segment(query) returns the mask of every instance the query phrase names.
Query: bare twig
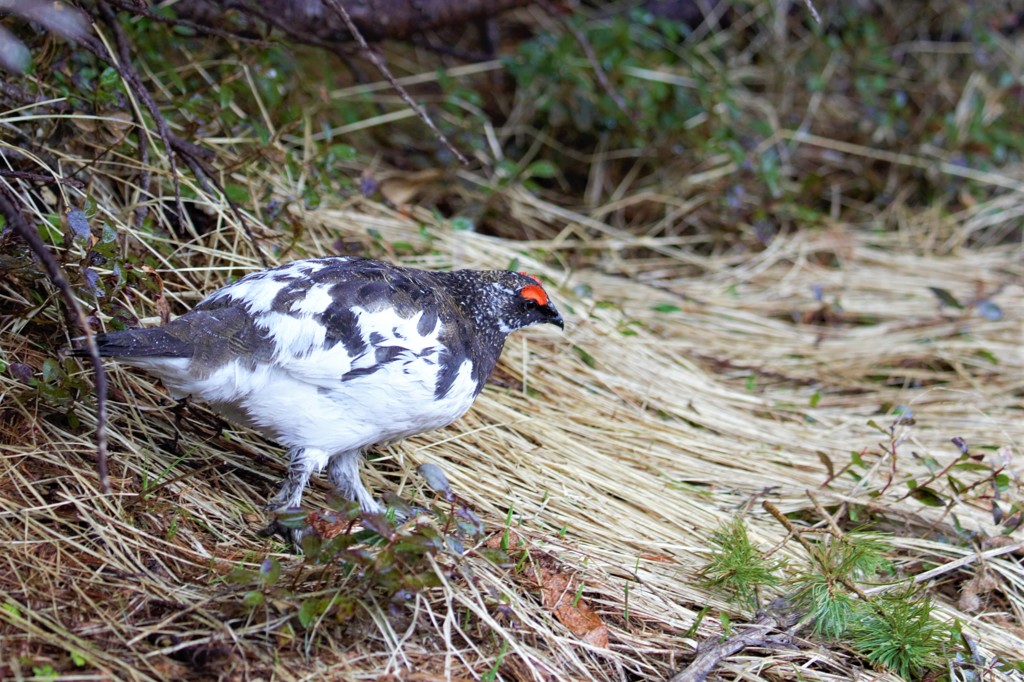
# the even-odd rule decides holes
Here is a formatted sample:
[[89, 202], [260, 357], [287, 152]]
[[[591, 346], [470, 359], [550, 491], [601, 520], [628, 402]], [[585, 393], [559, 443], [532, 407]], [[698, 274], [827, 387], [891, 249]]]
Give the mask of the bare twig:
[[822, 24], [821, 18], [812, 0], [804, 0], [804, 3], [807, 7], [815, 21], [820, 25]]
[[[773, 504], [767, 500], [762, 503], [762, 508], [769, 512], [805, 549], [811, 557], [827, 574], [831, 570], [825, 564], [816, 548], [804, 538], [802, 532], [794, 526], [792, 522]], [[845, 576], [837, 576], [838, 580], [846, 587], [864, 601], [870, 603], [870, 598], [854, 583]]]
[[259, 261], [264, 268], [269, 268], [270, 264], [258, 243], [255, 235], [250, 224], [236, 203], [230, 199], [221, 183], [205, 167], [199, 157], [205, 152], [200, 147], [173, 135], [171, 139], [172, 148], [181, 155], [195, 175], [197, 181], [204, 190], [211, 193], [215, 193], [224, 198], [233, 214], [242, 227]]
[[113, 67], [138, 99], [143, 103], [155, 122], [167, 152], [168, 163], [175, 195], [178, 218], [182, 224], [186, 221], [175, 157], [176, 153], [180, 155], [202, 187], [206, 182], [215, 188], [225, 200], [246, 234], [255, 253], [264, 267], [269, 267], [269, 263], [264, 255], [248, 222], [238, 207], [226, 194], [221, 186], [199, 160], [203, 155], [197, 152], [198, 147], [179, 138], [171, 132], [167, 122], [148, 89], [143, 84], [128, 58], [127, 41], [113, 11], [102, 1], [100, 6], [104, 13], [104, 18], [113, 32], [119, 47], [118, 59], [112, 59], [107, 50], [101, 49], [99, 41], [91, 40], [84, 42], [96, 56]]
[[58, 288], [67, 307], [66, 312], [69, 326], [76, 325], [84, 336], [86, 349], [94, 370], [96, 399], [96, 445], [97, 467], [102, 492], [108, 495], [111, 491], [108, 474], [106, 425], [107, 417], [106, 397], [107, 391], [107, 379], [95, 340], [84, 313], [75, 297], [67, 279], [51, 253], [42, 240], [37, 231], [30, 227], [18, 207], [19, 201], [5, 189], [0, 188], [0, 210], [6, 221], [25, 241], [43, 264], [51, 282]]
[[[347, 22], [339, 14], [323, 12], [322, 5], [331, 5], [325, 0], [314, 2], [307, 0], [231, 0], [224, 2], [209, 0], [191, 0], [174, 3], [176, 16], [191, 16], [199, 23], [231, 23], [231, 32], [247, 37], [259, 38], [268, 34], [258, 22], [279, 28], [303, 44], [338, 44], [347, 41], [352, 33]], [[372, 42], [391, 40], [405, 41], [435, 29], [468, 26], [480, 20], [491, 19], [510, 9], [536, 4], [537, 0], [418, 0], [344, 0], [346, 12], [366, 40]], [[217, 15], [232, 12], [231, 21], [218, 20]]]
[[[139, 149], [140, 173], [139, 186], [144, 193], [149, 192], [151, 187], [151, 174], [149, 162], [149, 148], [148, 139], [144, 132], [143, 122], [137, 109], [132, 106], [131, 111], [138, 127], [136, 137]], [[131, 63], [130, 47], [126, 38], [117, 21], [116, 14], [106, 2], [100, 2], [99, 7], [105, 20], [114, 32], [119, 58], [122, 64], [127, 64]], [[140, 228], [148, 212], [148, 206], [146, 202], [139, 202], [134, 212], [134, 225], [136, 229]], [[145, 10], [140, 10], [149, 15]]]
[[421, 119], [463, 165], [468, 166], [469, 161], [448, 139], [437, 127], [424, 109], [417, 104], [403, 87], [399, 84], [382, 59], [369, 45], [345, 9], [338, 0], [326, 0], [327, 4], [343, 19], [353, 37], [355, 38], [366, 55], [399, 94], [402, 99]]
[[832, 535], [840, 540], [844, 535], [843, 531], [837, 525], [835, 519], [824, 507], [814, 491], [807, 490], [806, 493], [813, 504], [817, 512], [826, 522]]
[[122, 0], [106, 0], [107, 3], [134, 14], [143, 16], [156, 22], [175, 27], [179, 26], [188, 28], [202, 34], [215, 36], [232, 40], [237, 40], [262, 45], [268, 45], [269, 41], [246, 32], [224, 30], [211, 25], [186, 19], [179, 16], [171, 17], [165, 16], [152, 11], [141, 3]]
[[85, 189], [86, 184], [80, 181], [74, 179], [23, 171], [8, 170], [0, 168], [0, 176], [34, 181], [46, 184], [65, 184], [78, 189]]
[[[992, 549], [963, 557], [914, 576], [913, 583], [918, 584], [946, 574], [977, 561], [982, 561], [1013, 552], [1024, 552], [1024, 542]], [[884, 585], [867, 589], [868, 594], [884, 591], [890, 586]]]
[[[89, 36], [80, 42], [99, 59], [113, 67], [132, 92], [150, 113], [157, 127], [158, 132], [168, 152], [167, 157], [175, 198], [176, 209], [180, 221], [184, 222], [185, 215], [177, 166], [170, 142], [171, 136], [170, 128], [155, 102], [130, 63], [113, 56], [102, 41], [95, 37]], [[116, 35], [121, 31], [115, 17], [107, 22]]]
[[65, 100], [51, 100], [38, 94], [28, 92], [27, 90], [5, 79], [0, 80], [0, 95], [9, 98], [14, 101], [24, 104], [33, 104], [44, 111], [56, 111], [62, 113], [67, 113], [72, 110]]
[[749, 647], [758, 647], [770, 649], [786, 648], [791, 646], [793, 635], [806, 624], [806, 620], [800, 621], [791, 614], [765, 613], [752, 623], [742, 626], [742, 632], [728, 637], [724, 640], [710, 645], [706, 642], [699, 646], [696, 657], [687, 668], [672, 676], [668, 682], [702, 682], [724, 659]]
[[[593, 48], [585, 34], [573, 24], [570, 17], [564, 16], [561, 23], [570, 31], [582, 49], [596, 76], [601, 87], [609, 96], [620, 111], [627, 119], [631, 119], [632, 115], [623, 97], [612, 85]], [[544, 0], [542, 4], [548, 12], [554, 15], [558, 14], [557, 10], [549, 0]]]

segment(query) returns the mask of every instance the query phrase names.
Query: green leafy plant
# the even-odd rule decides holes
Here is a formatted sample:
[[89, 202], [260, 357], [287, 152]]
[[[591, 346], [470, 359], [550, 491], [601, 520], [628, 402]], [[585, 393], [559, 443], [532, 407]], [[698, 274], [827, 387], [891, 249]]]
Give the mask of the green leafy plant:
[[796, 576], [795, 581], [797, 588], [793, 601], [813, 618], [813, 628], [815, 633], [830, 639], [839, 639], [846, 635], [857, 614], [856, 596], [848, 586], [853, 582], [872, 577], [880, 570], [888, 567], [889, 563], [884, 554], [887, 547], [882, 536], [866, 533], [851, 533], [838, 538], [829, 537], [827, 541], [812, 544], [817, 553], [816, 563], [806, 571]]
[[[507, 67], [522, 91], [550, 124], [586, 136], [611, 133], [627, 141], [644, 145], [669, 144], [672, 134], [684, 129], [687, 121], [707, 113], [701, 98], [710, 90], [709, 84], [696, 81], [697, 88], [681, 88], [650, 67], [683, 65], [686, 55], [677, 47], [681, 25], [657, 20], [640, 11], [629, 15], [603, 20], [571, 19], [571, 30], [546, 32], [522, 44], [517, 54], [507, 60]], [[589, 59], [583, 41], [600, 57], [599, 64]], [[617, 97], [607, 91], [604, 78]]]
[[907, 679], [919, 679], [928, 672], [940, 668], [943, 661], [948, 657], [952, 632], [949, 626], [933, 619], [931, 599], [908, 588], [882, 595], [870, 604], [858, 603], [857, 614], [850, 627], [850, 639], [855, 648], [876, 667], [885, 668]]
[[[933, 618], [931, 600], [911, 586], [896, 586], [875, 598], [869, 598], [857, 583], [876, 582], [879, 575], [892, 572], [886, 555], [890, 547], [882, 534], [861, 532], [827, 536], [822, 540], [810, 540], [775, 509], [773, 513], [794, 534], [809, 554], [809, 561], [795, 573], [779, 576], [776, 571], [785, 573], [786, 565], [768, 560], [751, 544], [743, 520], [735, 519], [712, 535], [713, 553], [702, 573], [706, 585], [722, 589], [735, 601], [750, 605], [761, 587], [776, 586], [792, 591], [788, 603], [802, 612], [805, 621], [811, 623], [814, 635], [833, 641], [844, 641], [874, 666], [886, 669], [910, 679], [920, 679], [934, 670], [957, 649], [952, 627]], [[721, 618], [723, 630], [728, 634], [733, 621], [724, 612]]]
[[[228, 582], [241, 586], [242, 606], [250, 611], [286, 605], [302, 629], [314, 629], [328, 624], [342, 625], [354, 615], [363, 599], [382, 600], [397, 608], [418, 593], [441, 584], [436, 558], [444, 554], [448, 561], [457, 560], [464, 554], [466, 543], [476, 544], [483, 534], [482, 522], [454, 497], [448, 503], [415, 510], [395, 498], [390, 499], [389, 513], [383, 514], [364, 514], [356, 503], [335, 501], [332, 510], [309, 517], [302, 513], [280, 516], [279, 521], [285, 527], [307, 529], [302, 541], [302, 565], [289, 571], [273, 555], [264, 559], [257, 571], [239, 567], [227, 577]], [[395, 517], [416, 518], [416, 522], [398, 523]], [[308, 575], [316, 576], [315, 580], [301, 580]]]
[[780, 561], [768, 561], [751, 542], [745, 524], [742, 519], [737, 518], [723, 526], [712, 535], [713, 555], [701, 573], [705, 585], [722, 589], [736, 601], [750, 607], [756, 603], [761, 588], [778, 586], [779, 580], [775, 574], [784, 564]]

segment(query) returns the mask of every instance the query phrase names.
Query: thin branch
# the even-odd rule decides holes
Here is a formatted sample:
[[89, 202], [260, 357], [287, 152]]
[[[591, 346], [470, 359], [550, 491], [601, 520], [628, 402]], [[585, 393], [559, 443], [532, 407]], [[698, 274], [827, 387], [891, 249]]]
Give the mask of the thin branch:
[[143, 16], [156, 22], [175, 27], [185, 27], [195, 31], [200, 34], [210, 35], [231, 40], [237, 40], [254, 44], [258, 46], [265, 46], [272, 43], [263, 38], [241, 32], [225, 30], [202, 23], [193, 21], [179, 17], [167, 17], [152, 11], [141, 3], [131, 2], [124, 0], [106, 0], [107, 3], [134, 14]]
[[[1006, 554], [1016, 552], [1024, 552], [1024, 542], [1014, 544], [996, 548], [982, 552], [965, 556], [914, 576], [913, 583], [918, 584], [946, 574], [977, 561], [983, 561]], [[881, 585], [867, 589], [868, 594], [887, 590], [889, 585]]]
[[[370, 42], [389, 40], [407, 41], [414, 36], [445, 27], [464, 27], [482, 19], [490, 19], [508, 10], [535, 4], [537, 0], [418, 0], [344, 0], [346, 13], [363, 37]], [[232, 23], [236, 26], [241, 24], [248, 33], [258, 34], [252, 18], [258, 18], [269, 26], [276, 26], [295, 36], [299, 42], [311, 44], [310, 39], [336, 44], [355, 38], [348, 22], [338, 12], [322, 12], [319, 5], [332, 5], [329, 0], [314, 3], [307, 0], [192, 0], [176, 3], [174, 9], [179, 16], [189, 15], [208, 22], [212, 15], [233, 10]]]
[[[262, 265], [269, 268], [269, 264], [248, 222], [238, 207], [226, 194], [221, 186], [199, 160], [203, 156], [198, 147], [179, 138], [171, 132], [167, 122], [148, 89], [144, 85], [128, 59], [123, 55], [118, 59], [113, 59], [106, 50], [101, 49], [98, 40], [88, 40], [83, 43], [100, 59], [113, 67], [149, 112], [157, 126], [158, 131], [166, 149], [179, 220], [184, 225], [185, 215], [175, 155], [179, 154], [204, 189], [212, 185], [227, 202], [230, 209], [241, 225]], [[105, 10], [104, 17], [114, 34], [119, 45], [128, 44], [115, 14], [101, 1], [101, 8]]]
[[[584, 33], [572, 23], [571, 17], [562, 15], [561, 20], [564, 27], [570, 31], [583, 51], [597, 78], [599, 84], [612, 100], [623, 115], [630, 121], [633, 117], [623, 97], [612, 85], [590, 42]], [[548, 12], [554, 16], [558, 14], [557, 8], [548, 0], [543, 0], [542, 4]]]
[[843, 531], [839, 528], [833, 516], [829, 514], [814, 491], [806, 490], [805, 492], [811, 500], [817, 512], [826, 522], [832, 535], [838, 539], [842, 539], [844, 535]]
[[804, 0], [804, 3], [810, 12], [812, 16], [819, 25], [822, 23], [821, 18], [812, 0]]
[[303, 31], [301, 24], [297, 25], [291, 21], [288, 15], [277, 14], [264, 10], [260, 3], [233, 2], [225, 5], [236, 10], [244, 17], [250, 15], [265, 23], [268, 29], [276, 28], [297, 43], [311, 45], [325, 50], [329, 52], [336, 52], [338, 48], [338, 41], [319, 37], [307, 31]]
[[206, 152], [199, 147], [179, 137], [172, 135], [171, 139], [172, 149], [180, 154], [192, 171], [197, 181], [204, 190], [211, 193], [216, 193], [223, 197], [232, 213], [241, 225], [259, 261], [264, 268], [269, 268], [270, 264], [260, 246], [250, 224], [238, 206], [227, 194], [221, 183], [206, 169], [199, 157]]
[[107, 421], [107, 379], [94, 337], [85, 315], [73, 293], [70, 284], [51, 253], [44, 243], [36, 230], [29, 226], [18, 206], [20, 202], [6, 188], [0, 188], [0, 210], [9, 226], [22, 237], [42, 263], [52, 283], [56, 286], [65, 302], [69, 328], [76, 325], [84, 336], [86, 349], [94, 370], [96, 401], [96, 445], [97, 467], [101, 489], [104, 494], [111, 494], [108, 471], [106, 425]]
[[808, 622], [806, 620], [800, 621], [791, 615], [781, 615], [774, 613], [765, 613], [750, 625], [736, 626], [743, 631], [728, 637], [723, 641], [706, 646], [707, 642], [698, 647], [697, 655], [687, 668], [672, 676], [668, 682], [702, 682], [724, 659], [750, 647], [773, 649], [788, 648], [792, 646], [792, 636]]
[[67, 185], [83, 191], [87, 185], [81, 181], [69, 178], [65, 178], [37, 173], [22, 171], [9, 170], [0, 168], [0, 177], [7, 177], [34, 181], [46, 184], [62, 184]]
[[[185, 219], [185, 214], [177, 168], [170, 142], [171, 133], [168, 125], [148, 90], [144, 86], [131, 64], [120, 59], [115, 59], [106, 48], [105, 44], [97, 38], [90, 36], [80, 42], [99, 59], [113, 67], [132, 92], [150, 113], [157, 127], [158, 132], [168, 152], [167, 157], [179, 220], [183, 223]], [[116, 34], [121, 31], [116, 19], [108, 24]]]
[[[829, 575], [830, 569], [824, 562], [816, 549], [791, 522], [774, 504], [766, 500], [762, 504], [762, 508], [769, 512], [805, 549], [814, 561]], [[848, 589], [867, 603], [871, 603], [870, 598], [854, 583], [845, 576], [838, 576], [838, 580]]]
[[456, 149], [444, 134], [440, 131], [426, 112], [415, 102], [404, 88], [399, 84], [382, 59], [369, 45], [345, 9], [338, 0], [326, 0], [327, 4], [343, 19], [353, 37], [355, 38], [366, 55], [399, 94], [406, 103], [434, 133], [438, 138], [456, 157], [463, 165], [468, 166], [470, 162], [460, 151]]
[[[131, 111], [137, 125], [136, 139], [138, 144], [140, 167], [141, 168], [139, 185], [144, 193], [149, 193], [151, 186], [151, 173], [149, 163], [149, 148], [148, 139], [144, 132], [144, 123], [138, 110], [132, 106]], [[100, 2], [99, 7], [105, 20], [114, 32], [120, 61], [125, 64], [131, 63], [130, 47], [125, 35], [117, 21], [116, 13], [109, 6], [107, 2]], [[133, 223], [136, 230], [140, 228], [149, 210], [146, 202], [139, 202], [135, 209]]]
[[22, 104], [34, 104], [41, 109], [65, 113], [69, 113], [72, 109], [64, 100], [49, 100], [41, 95], [30, 93], [17, 85], [6, 80], [0, 80], [0, 95]]

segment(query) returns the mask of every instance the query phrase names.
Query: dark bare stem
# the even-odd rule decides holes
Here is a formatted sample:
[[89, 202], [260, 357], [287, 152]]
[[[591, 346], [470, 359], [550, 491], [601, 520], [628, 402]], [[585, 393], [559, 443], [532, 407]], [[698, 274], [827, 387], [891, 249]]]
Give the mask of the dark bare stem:
[[0, 168], [0, 177], [4, 177], [28, 180], [34, 181], [46, 184], [65, 184], [80, 190], [84, 190], [87, 185], [83, 182], [69, 178], [63, 178], [51, 175], [21, 171], [8, 170]]
[[440, 131], [426, 112], [415, 102], [404, 88], [399, 84], [378, 53], [371, 48], [348, 13], [338, 0], [326, 0], [327, 4], [343, 19], [351, 34], [355, 38], [366, 55], [406, 103], [434, 133], [438, 138], [462, 164], [468, 166], [470, 162], [460, 151], [456, 149], [444, 134]]
[[[153, 119], [167, 152], [168, 163], [175, 197], [175, 204], [179, 220], [184, 225], [185, 213], [182, 198], [177, 166], [170, 141], [171, 133], [168, 125], [151, 95], [142, 83], [130, 62], [125, 62], [110, 55], [101, 41], [91, 36], [81, 43], [99, 59], [114, 68], [133, 93], [149, 112]], [[120, 29], [115, 20], [111, 25], [116, 34]]]
[[838, 539], [842, 539], [844, 535], [843, 531], [837, 525], [834, 517], [829, 514], [814, 491], [808, 490], [806, 492], [815, 507], [817, 512], [826, 522], [832, 535]]
[[105, 0], [109, 4], [136, 15], [143, 16], [156, 22], [175, 27], [179, 26], [186, 27], [199, 33], [232, 40], [237, 40], [252, 43], [262, 47], [271, 43], [253, 34], [234, 31], [224, 30], [210, 25], [178, 17], [169, 17], [158, 14], [147, 8], [144, 3], [130, 2], [123, 0]]
[[742, 626], [742, 632], [728, 637], [723, 641], [699, 646], [696, 657], [687, 668], [669, 678], [669, 682], [703, 682], [707, 677], [724, 659], [750, 647], [756, 647], [768, 649], [783, 649], [792, 647], [792, 637], [805, 624], [806, 620], [795, 623], [793, 617], [768, 613], [762, 615], [754, 622], [748, 625]]
[[198, 182], [205, 191], [223, 196], [230, 210], [243, 229], [259, 261], [264, 268], [271, 267], [258, 242], [250, 224], [236, 203], [228, 197], [221, 183], [217, 181], [213, 174], [207, 170], [200, 160], [197, 153], [202, 153], [201, 148], [176, 136], [172, 136], [171, 141], [173, 149], [180, 154], [192, 171]]
[[[151, 174], [149, 168], [149, 152], [148, 139], [144, 131], [144, 123], [138, 111], [132, 106], [132, 115], [136, 123], [136, 139], [138, 144], [140, 165], [141, 171], [139, 185], [144, 193], [149, 193], [151, 184]], [[100, 2], [99, 7], [104, 19], [113, 32], [117, 45], [119, 58], [122, 64], [131, 64], [131, 55], [129, 43], [117, 20], [116, 13], [112, 10], [107, 2]], [[148, 212], [147, 202], [139, 202], [134, 214], [133, 225], [135, 229], [139, 229]]]
[[[180, 139], [171, 132], [167, 122], [149, 91], [145, 87], [129, 60], [122, 53], [115, 61], [103, 48], [99, 41], [89, 40], [84, 43], [97, 57], [114, 68], [139, 100], [149, 112], [155, 123], [166, 150], [174, 191], [179, 222], [184, 225], [186, 217], [182, 200], [175, 154], [180, 155], [201, 186], [214, 186], [226, 200], [232, 212], [241, 225], [263, 267], [270, 266], [258, 243], [250, 225], [235, 203], [228, 198], [220, 186], [199, 160], [203, 155], [199, 147]], [[104, 2], [100, 5], [105, 11], [105, 19], [111, 28], [119, 45], [128, 45], [114, 14]]]
[[[802, 545], [809, 555], [821, 568], [827, 576], [831, 574], [831, 570], [822, 559], [816, 548], [804, 537], [802, 532], [773, 504], [768, 501], [764, 501], [761, 506], [788, 530], [787, 531]], [[854, 583], [845, 576], [837, 576], [838, 580], [848, 589], [867, 603], [871, 603], [870, 598]]]
[[[566, 29], [570, 31], [583, 51], [595, 74], [601, 87], [609, 96], [627, 120], [631, 120], [632, 116], [624, 99], [618, 91], [613, 87], [592, 46], [584, 33], [572, 23], [571, 17], [566, 16], [562, 18], [562, 22]], [[559, 14], [558, 10], [550, 1], [544, 0], [542, 4], [548, 12], [554, 16]]]
[[19, 208], [19, 201], [5, 189], [0, 189], [0, 210], [9, 226], [22, 237], [42, 263], [52, 283], [59, 291], [65, 303], [69, 327], [76, 325], [83, 335], [87, 351], [94, 370], [96, 402], [96, 445], [97, 467], [101, 489], [104, 494], [111, 494], [108, 471], [106, 426], [107, 418], [106, 396], [107, 392], [107, 379], [95, 340], [84, 313], [74, 295], [69, 282], [36, 230], [29, 226]]
[[804, 3], [810, 12], [812, 16], [819, 25], [822, 23], [821, 18], [812, 0], [804, 0]]

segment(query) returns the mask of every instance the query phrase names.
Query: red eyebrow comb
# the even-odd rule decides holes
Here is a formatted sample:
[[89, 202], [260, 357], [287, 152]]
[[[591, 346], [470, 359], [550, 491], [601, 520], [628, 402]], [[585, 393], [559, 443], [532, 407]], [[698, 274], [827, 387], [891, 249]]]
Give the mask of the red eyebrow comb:
[[541, 280], [536, 276], [523, 271], [518, 273], [527, 277], [538, 283], [535, 285], [528, 285], [521, 290], [520, 295], [524, 298], [535, 301], [538, 305], [548, 305], [548, 297], [542, 286]]

